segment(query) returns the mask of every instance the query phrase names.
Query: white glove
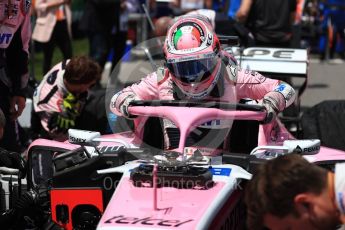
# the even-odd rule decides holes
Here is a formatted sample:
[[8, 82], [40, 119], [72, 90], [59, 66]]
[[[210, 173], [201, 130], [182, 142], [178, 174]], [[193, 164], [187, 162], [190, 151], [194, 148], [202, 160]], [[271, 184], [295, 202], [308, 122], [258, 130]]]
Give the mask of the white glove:
[[267, 113], [265, 118], [262, 122], [262, 124], [267, 124], [273, 121], [277, 116], [279, 110], [276, 107], [272, 101], [267, 98], [264, 98], [262, 104], [266, 109]]
[[127, 118], [136, 118], [136, 116], [132, 115], [130, 115], [128, 111], [128, 107], [130, 103], [130, 102], [138, 100], [141, 100], [135, 95], [128, 95], [128, 98], [127, 96], [119, 107], [119, 109], [123, 116]]

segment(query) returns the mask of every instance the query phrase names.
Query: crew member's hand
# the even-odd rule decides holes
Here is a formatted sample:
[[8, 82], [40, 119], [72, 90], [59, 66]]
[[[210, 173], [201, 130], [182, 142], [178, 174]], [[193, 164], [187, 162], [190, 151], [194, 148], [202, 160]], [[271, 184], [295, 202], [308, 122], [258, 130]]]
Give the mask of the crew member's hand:
[[10, 151], [9, 156], [12, 162], [12, 167], [15, 168], [19, 169], [19, 170], [21, 173], [23, 179], [26, 175], [26, 163], [24, 159], [23, 158], [20, 153], [15, 152], [11, 152]]
[[270, 123], [271, 122], [276, 118], [278, 111], [270, 100], [264, 98], [262, 104], [266, 109], [267, 113], [265, 119], [261, 122], [264, 124]]
[[10, 152], [6, 150], [1, 149], [0, 154], [0, 167], [5, 167], [19, 169], [23, 178], [25, 177], [26, 173], [26, 163], [19, 153], [15, 152]]
[[75, 117], [79, 115], [79, 111], [81, 106], [77, 98], [77, 97], [70, 93], [68, 93], [64, 98], [62, 104], [62, 112], [66, 114], [65, 116], [72, 118], [74, 121], [75, 119]]
[[19, 96], [13, 96], [10, 100], [10, 109], [9, 107], [10, 116], [12, 120], [16, 120], [22, 113], [25, 107], [25, 101], [26, 101], [25, 97]]
[[66, 133], [68, 130], [68, 129], [76, 127], [75, 126], [75, 121], [73, 117], [66, 116], [66, 114], [59, 113], [55, 112], [51, 117], [48, 122], [48, 129], [52, 132], [62, 133]]
[[120, 6], [121, 12], [123, 12], [127, 9], [127, 5], [125, 1], [126, 0], [121, 0]]

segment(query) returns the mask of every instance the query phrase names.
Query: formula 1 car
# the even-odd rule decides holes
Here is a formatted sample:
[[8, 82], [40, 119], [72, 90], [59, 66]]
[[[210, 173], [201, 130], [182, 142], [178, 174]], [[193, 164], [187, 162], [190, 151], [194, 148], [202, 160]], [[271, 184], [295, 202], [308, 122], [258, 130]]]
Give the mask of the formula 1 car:
[[[345, 152], [322, 147], [318, 140], [296, 140], [278, 120], [265, 125], [259, 123], [267, 115], [263, 106], [247, 104], [231, 104], [215, 102], [165, 101], [138, 101], [132, 103], [129, 109], [130, 114], [138, 116], [135, 131], [119, 133], [103, 136], [96, 132], [77, 130], [69, 130], [69, 142], [59, 142], [41, 139], [34, 141], [27, 152], [28, 161], [27, 190], [15, 203], [10, 214], [19, 214], [30, 220], [31, 224], [41, 229], [136, 229], [140, 228], [161, 229], [173, 228], [180, 229], [244, 229], [245, 211], [242, 200], [244, 181], [250, 179], [255, 166], [261, 162], [279, 155], [295, 152], [305, 155], [308, 160], [320, 164], [333, 164], [337, 161], [345, 161]], [[232, 127], [228, 136], [223, 136], [223, 141], [229, 144], [228, 151], [202, 146], [198, 142], [194, 144], [187, 143], [189, 133], [196, 127], [211, 120], [229, 120]], [[180, 129], [178, 145], [175, 149], [159, 149], [161, 141], [150, 147], [145, 141], [151, 131], [149, 138], [157, 140], [159, 136], [152, 133], [152, 122], [149, 127], [142, 124], [149, 117], [159, 117], [171, 120]]]
[[[6, 205], [7, 210], [0, 221], [2, 227], [4, 222], [10, 223], [9, 228], [23, 229], [29, 227], [43, 229], [131, 229], [143, 228], [214, 229], [244, 229], [245, 212], [242, 200], [244, 181], [249, 179], [257, 164], [280, 155], [295, 152], [302, 154], [310, 161], [331, 168], [334, 163], [345, 160], [345, 152], [320, 146], [320, 140], [296, 140], [278, 120], [266, 125], [259, 124], [266, 115], [264, 108], [258, 105], [208, 102], [166, 101], [137, 101], [128, 109], [131, 114], [136, 116], [134, 132], [129, 131], [102, 136], [96, 132], [77, 130], [69, 130], [69, 142], [58, 142], [50, 140], [38, 139], [31, 144], [27, 152], [28, 166], [27, 184], [15, 182], [15, 172], [9, 176], [2, 176], [1, 183], [7, 189], [6, 198], [12, 198]], [[259, 48], [251, 48], [239, 52], [232, 50], [235, 56], [240, 55], [240, 65], [244, 68], [282, 76], [281, 70], [287, 68], [290, 72], [285, 75], [295, 75], [307, 78], [307, 54], [305, 50]], [[197, 136], [206, 142], [190, 141], [189, 134], [199, 125], [220, 120], [230, 121], [231, 130], [218, 136], [211, 133]], [[160, 121], [157, 117], [171, 120], [179, 129], [175, 147], [171, 149], [164, 149], [164, 136]], [[219, 144], [226, 146], [226, 150], [217, 148]], [[304, 91], [301, 86], [299, 95]]]

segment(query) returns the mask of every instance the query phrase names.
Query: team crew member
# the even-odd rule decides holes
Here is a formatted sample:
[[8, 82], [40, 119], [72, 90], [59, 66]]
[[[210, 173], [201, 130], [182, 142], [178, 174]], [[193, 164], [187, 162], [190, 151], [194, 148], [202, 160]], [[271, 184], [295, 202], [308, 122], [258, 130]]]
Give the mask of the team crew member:
[[310, 163], [301, 156], [296, 154], [292, 154], [276, 158], [260, 166], [246, 188], [245, 195], [245, 199], [248, 211], [247, 223], [248, 229], [262, 229], [265, 227], [271, 230], [288, 229], [302, 229], [306, 230], [313, 229], [335, 229], [344, 223], [345, 208], [345, 163], [337, 164], [335, 168], [335, 174], [320, 167]]
[[[236, 60], [225, 52], [221, 50], [219, 41], [212, 28], [211, 24], [207, 18], [200, 15], [186, 15], [176, 19], [167, 33], [164, 47], [164, 51], [167, 67], [161, 68], [145, 77], [140, 82], [126, 88], [114, 95], [111, 101], [111, 109], [113, 113], [129, 117], [128, 110], [129, 103], [134, 100], [152, 100], [156, 99], [167, 100], [180, 100], [193, 99], [209, 101], [237, 102], [242, 98], [262, 99], [262, 103], [266, 108], [268, 112], [265, 122], [270, 122], [275, 117], [277, 113], [291, 104], [295, 98], [295, 93], [294, 89], [284, 82], [267, 78], [256, 72], [240, 69], [236, 64]], [[215, 129], [219, 128], [219, 122], [215, 122], [208, 128]], [[174, 125], [164, 121], [165, 131]], [[170, 147], [168, 142], [166, 147]], [[169, 136], [170, 133], [164, 133]]]
[[101, 68], [96, 62], [85, 56], [75, 57], [65, 62], [62, 62], [53, 67], [44, 77], [34, 94], [33, 100], [35, 116], [40, 118], [40, 123], [45, 131], [46, 137], [58, 140], [65, 140], [67, 137], [66, 133], [69, 128], [75, 127], [77, 120], [81, 113], [87, 97], [87, 91], [101, 78]]
[[[0, 167], [16, 168], [20, 170], [23, 176], [27, 175], [26, 174], [25, 169], [26, 171], [25, 162], [19, 153], [10, 151], [5, 150], [7, 149], [0, 148]], [[2, 139], [4, 132], [5, 125], [6, 123], [6, 119], [1, 109], [0, 110], [0, 140]]]
[[255, 40], [255, 46], [268, 47], [283, 47], [285, 48], [290, 47], [290, 43], [292, 36], [292, 27], [295, 17], [297, 1], [295, 0], [242, 0], [241, 5], [236, 14], [237, 20], [245, 24], [246, 26], [254, 36]]
[[31, 4], [30, 0], [10, 0], [1, 2], [0, 9], [0, 77], [0, 107], [5, 115], [6, 119], [6, 125], [3, 139], [0, 143], [0, 147], [14, 151], [20, 151], [20, 146], [18, 146], [19, 139], [16, 124], [16, 120], [23, 110], [25, 106], [26, 89], [28, 80], [28, 50], [31, 33], [30, 20], [30, 10]]

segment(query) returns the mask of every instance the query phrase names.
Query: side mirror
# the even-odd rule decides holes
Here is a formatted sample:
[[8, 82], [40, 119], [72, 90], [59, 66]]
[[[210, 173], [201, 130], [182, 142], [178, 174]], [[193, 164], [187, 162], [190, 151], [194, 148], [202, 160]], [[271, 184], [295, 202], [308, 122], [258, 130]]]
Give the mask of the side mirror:
[[251, 151], [250, 155], [255, 155], [260, 158], [272, 159], [280, 155], [283, 155], [293, 153], [293, 152], [298, 153], [302, 155], [313, 155], [318, 153], [320, 149], [321, 144], [319, 139], [307, 139], [303, 140], [286, 140], [284, 141], [282, 147], [281, 145], [273, 146], [267, 145], [269, 146], [259, 146], [255, 148]]
[[285, 140], [283, 144], [284, 147], [285, 145], [288, 149], [289, 154], [290, 153], [295, 152], [304, 155], [313, 155], [319, 153], [320, 149], [321, 143], [319, 139], [306, 139], [304, 140]]
[[218, 38], [221, 44], [223, 45], [230, 46], [230, 47], [237, 46], [237, 47], [240, 46], [240, 40], [238, 36], [232, 36], [222, 35], [218, 35]]
[[68, 140], [71, 144], [88, 145], [92, 145], [92, 146], [96, 144], [94, 140], [96, 138], [100, 138], [100, 136], [101, 136], [99, 132], [88, 131], [84, 130], [73, 129], [69, 129], [68, 132], [69, 139]]

